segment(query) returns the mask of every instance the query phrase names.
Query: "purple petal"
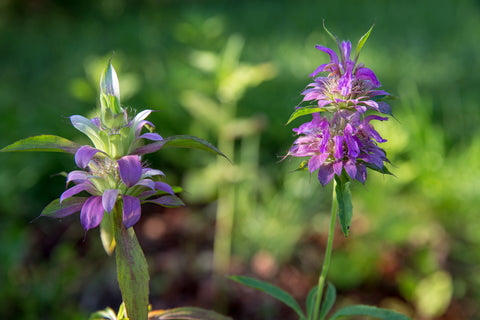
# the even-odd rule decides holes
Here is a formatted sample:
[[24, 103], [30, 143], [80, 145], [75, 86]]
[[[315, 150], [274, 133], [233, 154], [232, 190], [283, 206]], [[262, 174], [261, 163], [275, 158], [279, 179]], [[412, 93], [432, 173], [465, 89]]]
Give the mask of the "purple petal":
[[380, 83], [377, 78], [374, 72], [370, 69], [365, 67], [360, 67], [362, 68], [358, 68], [355, 72], [355, 76], [359, 79], [368, 80], [370, 80], [375, 87], [381, 86], [380, 85]]
[[323, 72], [326, 66], [330, 64], [328, 63], [324, 64], [323, 64], [319, 66], [308, 76], [313, 77], [314, 77], [320, 73], [321, 72]]
[[135, 132], [135, 136], [139, 136], [143, 127], [146, 125], [150, 125], [148, 126], [155, 128], [154, 124], [151, 122], [147, 120], [142, 120], [137, 123], [136, 122]]
[[87, 191], [92, 189], [92, 185], [88, 182], [86, 182], [74, 186], [68, 189], [61, 194], [60, 199], [60, 203], [64, 201], [65, 199], [70, 198], [70, 197], [83, 191]]
[[102, 196], [102, 205], [106, 212], [110, 213], [113, 209], [115, 205], [119, 191], [118, 189], [109, 189], [105, 190]]
[[329, 48], [318, 45], [316, 45], [315, 48], [324, 52], [328, 54], [329, 54], [332, 63], [337, 64], [339, 63], [338, 57], [334, 50], [333, 50]]
[[174, 193], [173, 189], [172, 188], [169, 184], [162, 182], [155, 182], [155, 189], [167, 192], [168, 193], [173, 195]]
[[155, 189], [155, 182], [153, 180], [149, 179], [142, 179], [135, 184], [147, 187], [153, 190]]
[[86, 180], [88, 180], [88, 173], [84, 171], [75, 170], [68, 173], [67, 178], [67, 182], [65, 183], [69, 184], [68, 183], [73, 181], [77, 183], [77, 184], [82, 182]]
[[365, 183], [367, 177], [367, 173], [366, 168], [364, 165], [359, 164], [357, 167], [357, 174], [356, 179], [362, 183]]
[[343, 136], [335, 136], [334, 139], [335, 146], [334, 151], [334, 157], [337, 159], [342, 159], [344, 156], [344, 149], [343, 145], [344, 141], [345, 140]]
[[131, 196], [126, 195], [122, 195], [123, 203], [123, 222], [126, 228], [129, 228], [133, 226], [140, 218], [141, 214], [141, 210], [140, 201], [138, 198]]
[[84, 229], [88, 231], [88, 230], [96, 227], [100, 224], [104, 214], [104, 209], [102, 203], [102, 196], [92, 196], [87, 199], [84, 204], [82, 208], [80, 213], [80, 217], [81, 223]]
[[329, 154], [327, 153], [322, 153], [324, 154], [316, 155], [311, 157], [308, 163], [308, 170], [309, 168], [310, 173], [315, 171], [320, 168], [328, 157]]
[[357, 175], [357, 168], [355, 162], [351, 160], [349, 160], [345, 162], [344, 165], [345, 170], [349, 176], [353, 179], [355, 179]]
[[138, 137], [154, 141], [160, 141], [164, 139], [158, 134], [156, 133], [146, 133]]
[[156, 142], [146, 145], [140, 147], [136, 149], [132, 152], [132, 154], [139, 155], [141, 155], [155, 152], [162, 148], [165, 144], [166, 143], [164, 139], [163, 141]]
[[96, 127], [100, 128], [101, 126], [100, 118], [96, 117], [97, 118], [92, 118], [91, 121]]
[[88, 164], [95, 154], [101, 151], [92, 147], [88, 145], [87, 145], [80, 147], [75, 154], [75, 161], [78, 167], [82, 168], [86, 168]]
[[351, 49], [352, 46], [350, 41], [342, 41], [341, 46], [340, 46], [343, 62], [345, 62], [350, 61], [350, 57]]
[[343, 161], [337, 161], [333, 163], [333, 172], [338, 176], [340, 176], [342, 172], [343, 168]]
[[166, 175], [160, 170], [148, 168], [144, 168], [142, 173], [142, 177], [146, 178], [147, 177], [151, 177], [159, 175], [164, 176]]
[[136, 155], [128, 155], [130, 156], [125, 156], [118, 160], [117, 162], [119, 166], [119, 170], [120, 176], [123, 182], [129, 187], [133, 186], [140, 180], [142, 173], [142, 165], [140, 161], [140, 157]]
[[328, 164], [320, 167], [318, 173], [318, 179], [319, 181], [322, 185], [323, 186], [327, 185], [332, 179], [334, 175], [333, 169], [333, 165], [332, 164]]

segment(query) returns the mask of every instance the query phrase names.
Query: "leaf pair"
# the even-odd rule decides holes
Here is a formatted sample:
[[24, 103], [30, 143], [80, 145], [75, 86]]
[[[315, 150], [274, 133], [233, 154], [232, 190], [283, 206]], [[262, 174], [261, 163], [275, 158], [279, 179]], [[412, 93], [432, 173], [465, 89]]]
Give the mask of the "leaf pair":
[[[333, 284], [329, 283], [326, 292], [325, 297], [321, 304], [318, 319], [313, 319], [317, 287], [312, 288], [307, 297], [306, 306], [306, 315], [293, 297], [285, 291], [269, 283], [249, 277], [243, 276], [231, 276], [230, 279], [239, 283], [264, 292], [270, 295], [285, 304], [297, 313], [300, 320], [324, 320], [334, 305], [336, 298], [336, 290]], [[368, 316], [385, 320], [411, 320], [409, 317], [391, 310], [383, 309], [372, 306], [362, 305], [355, 305], [341, 308], [332, 315], [328, 320], [335, 320], [347, 316]]]

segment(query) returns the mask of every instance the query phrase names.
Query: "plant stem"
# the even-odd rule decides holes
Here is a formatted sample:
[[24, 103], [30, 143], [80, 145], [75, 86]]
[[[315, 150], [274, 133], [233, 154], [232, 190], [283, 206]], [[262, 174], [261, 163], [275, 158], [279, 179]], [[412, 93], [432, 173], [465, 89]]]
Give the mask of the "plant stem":
[[[328, 237], [324, 260], [320, 276], [319, 277], [316, 296], [313, 316], [310, 320], [317, 320], [319, 316], [319, 312], [326, 279], [329, 267], [333, 244], [335, 227], [336, 223], [336, 217], [337, 213], [338, 205], [336, 197], [336, 182], [334, 178], [333, 180], [332, 202], [331, 211], [330, 224], [329, 228]], [[323, 318], [319, 320], [323, 320]]]

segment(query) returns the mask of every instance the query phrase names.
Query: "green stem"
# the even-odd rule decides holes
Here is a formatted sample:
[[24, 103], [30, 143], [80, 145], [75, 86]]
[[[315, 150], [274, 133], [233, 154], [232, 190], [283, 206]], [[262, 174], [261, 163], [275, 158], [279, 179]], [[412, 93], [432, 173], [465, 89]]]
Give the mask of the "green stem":
[[149, 281], [148, 266], [145, 257], [136, 237], [133, 227], [126, 229], [123, 223], [121, 206], [117, 206], [111, 213], [114, 222], [116, 246], [115, 250], [116, 254], [117, 276], [122, 296], [128, 316], [130, 320], [147, 320], [148, 316], [148, 309]]
[[337, 181], [333, 180], [333, 191], [331, 213], [329, 230], [326, 250], [322, 269], [319, 277], [316, 296], [315, 302], [315, 306], [313, 316], [310, 320], [317, 320], [319, 316], [319, 312], [326, 279], [330, 263], [331, 256], [333, 244], [336, 219], [338, 205], [336, 197], [336, 182]]

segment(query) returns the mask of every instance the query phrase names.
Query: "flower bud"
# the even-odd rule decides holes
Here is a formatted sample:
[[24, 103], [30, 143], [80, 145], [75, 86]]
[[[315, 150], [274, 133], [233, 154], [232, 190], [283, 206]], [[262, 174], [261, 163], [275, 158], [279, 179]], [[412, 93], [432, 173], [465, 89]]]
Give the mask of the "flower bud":
[[101, 92], [100, 97], [102, 107], [109, 109], [115, 114], [121, 113], [122, 111], [120, 104], [120, 91], [118, 78], [115, 70], [110, 61], [101, 76], [100, 87]]

